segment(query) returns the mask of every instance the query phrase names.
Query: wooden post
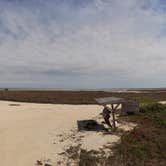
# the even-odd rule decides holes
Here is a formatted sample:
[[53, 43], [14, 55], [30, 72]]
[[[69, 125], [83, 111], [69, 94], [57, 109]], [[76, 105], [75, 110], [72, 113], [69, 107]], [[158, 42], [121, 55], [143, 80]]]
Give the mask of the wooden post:
[[118, 107], [120, 104], [118, 104], [114, 107], [113, 103], [112, 105], [111, 103], [112, 111], [113, 123], [113, 127], [114, 131], [116, 128], [115, 116], [115, 112]]
[[111, 108], [113, 111], [114, 107], [113, 104], [111, 104]]
[[113, 104], [111, 104], [112, 110], [113, 123], [113, 129], [117, 128], [116, 127], [115, 120], [115, 115], [114, 112], [115, 114], [114, 110], [115, 112]]

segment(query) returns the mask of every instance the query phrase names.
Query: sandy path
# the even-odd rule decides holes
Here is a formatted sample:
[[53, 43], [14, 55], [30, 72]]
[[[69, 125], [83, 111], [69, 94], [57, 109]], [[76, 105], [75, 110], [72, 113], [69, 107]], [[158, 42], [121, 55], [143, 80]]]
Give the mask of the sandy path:
[[[70, 137], [70, 133], [71, 134], [77, 130], [77, 120], [81, 120], [90, 119], [98, 115], [102, 108], [96, 105], [64, 105], [44, 104], [22, 103], [9, 102], [5, 101], [0, 101], [0, 161], [0, 165], [7, 166], [34, 166], [37, 159], [50, 159], [54, 161], [58, 161], [60, 157], [58, 154], [64, 151], [64, 147], [74, 144], [74, 143]], [[78, 136], [83, 135], [84, 137], [81, 143], [84, 148], [92, 148], [90, 149], [99, 148], [109, 142], [116, 142], [119, 138], [113, 135], [105, 136], [101, 135], [101, 133], [91, 132], [84, 132], [86, 133], [77, 134]], [[18, 106], [12, 106], [9, 104], [21, 104]], [[60, 141], [60, 135], [63, 136], [63, 141]]]

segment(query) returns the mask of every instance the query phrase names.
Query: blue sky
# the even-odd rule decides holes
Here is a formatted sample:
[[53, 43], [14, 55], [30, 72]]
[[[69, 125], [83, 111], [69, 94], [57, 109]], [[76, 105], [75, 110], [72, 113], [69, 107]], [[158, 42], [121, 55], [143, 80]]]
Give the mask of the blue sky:
[[1, 73], [0, 87], [18, 87], [59, 88], [101, 88], [140, 87], [165, 87], [166, 77], [165, 78], [166, 66], [166, 1], [162, 0], [65, 0], [0, 0], [0, 75]]

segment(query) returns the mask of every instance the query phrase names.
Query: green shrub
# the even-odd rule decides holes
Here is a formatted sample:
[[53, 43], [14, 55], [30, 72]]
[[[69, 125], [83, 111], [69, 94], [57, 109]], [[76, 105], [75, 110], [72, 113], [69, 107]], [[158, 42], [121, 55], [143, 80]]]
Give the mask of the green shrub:
[[165, 111], [166, 111], [166, 106], [162, 104], [158, 103], [154, 103], [152, 104], [148, 104], [144, 105], [140, 108], [141, 110], [141, 112], [150, 113], [158, 112]]

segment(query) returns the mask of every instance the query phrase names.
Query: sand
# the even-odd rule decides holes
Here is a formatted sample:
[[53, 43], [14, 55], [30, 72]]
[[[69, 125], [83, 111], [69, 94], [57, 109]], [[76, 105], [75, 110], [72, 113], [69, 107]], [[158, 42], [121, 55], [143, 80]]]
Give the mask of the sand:
[[[119, 141], [120, 137], [112, 134], [108, 135], [103, 135], [102, 132], [90, 131], [78, 132], [77, 127], [77, 120], [96, 119], [100, 120], [102, 117], [98, 116], [102, 109], [102, 107], [97, 105], [69, 105], [47, 104], [22, 103], [6, 101], [0, 101], [0, 165], [7, 166], [35, 166], [36, 160], [50, 160], [55, 166], [58, 161], [64, 161], [64, 159], [60, 153], [64, 152], [66, 148], [76, 145], [81, 144], [82, 148], [89, 150], [92, 149], [96, 150], [102, 147], [107, 144], [113, 144]], [[131, 130], [134, 126], [134, 124], [119, 124], [119, 128], [123, 128], [125, 130]]]
[[165, 105], [166, 105], [166, 101], [159, 101], [158, 103]]

